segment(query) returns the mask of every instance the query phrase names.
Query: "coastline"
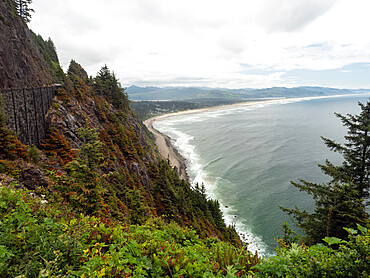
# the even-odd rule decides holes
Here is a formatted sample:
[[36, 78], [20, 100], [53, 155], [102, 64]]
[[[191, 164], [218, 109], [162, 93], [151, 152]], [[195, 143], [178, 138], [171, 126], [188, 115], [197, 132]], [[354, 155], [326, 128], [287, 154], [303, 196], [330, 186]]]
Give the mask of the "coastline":
[[[262, 109], [263, 107], [277, 104], [282, 105], [288, 104], [294, 102], [306, 101], [316, 99], [323, 99], [345, 97], [349, 95], [336, 95], [332, 96], [307, 97], [267, 100], [247, 102], [224, 106], [219, 106], [201, 109], [181, 111], [176, 113], [170, 113], [154, 117], [149, 119], [150, 123], [162, 131], [169, 134], [174, 135], [173, 139], [168, 138], [170, 144], [166, 146], [174, 148], [171, 143], [175, 144], [186, 159], [179, 156], [182, 161], [186, 162], [187, 170], [189, 174], [191, 184], [194, 183], [194, 179], [199, 182], [204, 181], [209, 198], [217, 199], [221, 198], [220, 205], [224, 220], [227, 225], [234, 225], [242, 241], [248, 245], [247, 249], [254, 253], [256, 251], [263, 256], [269, 256], [273, 254], [269, 240], [255, 233], [250, 225], [248, 218], [244, 214], [233, 207], [233, 202], [227, 199], [223, 200], [221, 195], [214, 194], [213, 190], [217, 185], [212, 178], [208, 180], [207, 172], [204, 166], [208, 166], [207, 161], [200, 161], [198, 156], [194, 155], [193, 144], [197, 144], [197, 142], [192, 142], [192, 133], [186, 134], [183, 132], [176, 132], [177, 128], [181, 131], [181, 119], [189, 123], [194, 117], [194, 121], [203, 120], [233, 113], [239, 113], [239, 110]], [[174, 125], [162, 125], [161, 121], [171, 121], [174, 116]], [[189, 117], [184, 115], [195, 115]], [[200, 140], [203, 138], [196, 136]], [[206, 113], [197, 115], [199, 113]]]
[[254, 101], [244, 102], [226, 105], [217, 106], [198, 109], [188, 110], [165, 114], [149, 118], [142, 123], [148, 128], [148, 129], [155, 136], [156, 142], [155, 142], [161, 155], [163, 159], [169, 159], [171, 165], [176, 168], [176, 170], [180, 177], [185, 180], [191, 185], [191, 182], [187, 173], [186, 166], [186, 160], [171, 143], [171, 138], [168, 136], [160, 132], [153, 127], [153, 124], [155, 121], [164, 120], [169, 117], [177, 115], [193, 114], [216, 110], [242, 106], [254, 104], [260, 102], [269, 102], [272, 100], [263, 100], [261, 101]]
[[[165, 114], [151, 118], [145, 121], [146, 127], [150, 124], [151, 128], [150, 130], [157, 137], [158, 136], [162, 137], [162, 147], [175, 149], [178, 155], [177, 158], [172, 158], [181, 160], [184, 164], [186, 166], [186, 164], [190, 165], [190, 161], [185, 160], [177, 151], [171, 143], [174, 140], [154, 129], [153, 124], [156, 121], [166, 120], [171, 117], [176, 116], [195, 114], [206, 112], [211, 112], [219, 110], [226, 110], [230, 109], [232, 110], [255, 105], [262, 104], [260, 105], [279, 103], [284, 104], [292, 102], [296, 102], [314, 99], [343, 97], [347, 95], [334, 95], [332, 96], [323, 96], [294, 98], [276, 99], [270, 100], [252, 101], [228, 105], [218, 106], [200, 109], [189, 110]], [[229, 225], [235, 225], [237, 231], [242, 241], [248, 244], [248, 249], [252, 252], [259, 251], [257, 252], [263, 256], [268, 256], [271, 254], [264, 242], [264, 239], [252, 233], [242, 222], [238, 221], [238, 217], [237, 213], [230, 209], [230, 204], [224, 204], [220, 203], [222, 212], [223, 212], [225, 222]], [[169, 150], [163, 158], [167, 159]], [[194, 169], [187, 169], [192, 173]], [[157, 146], [160, 147], [157, 139]], [[170, 165], [174, 165], [172, 161]], [[165, 138], [165, 137], [167, 137], [167, 143]]]
[[[257, 103], [269, 103], [284, 100], [288, 100], [288, 101], [305, 99], [314, 98], [324, 98], [329, 96], [320, 96], [316, 97], [289, 98], [277, 99], [269, 99], [257, 101], [249, 101], [238, 103], [233, 104], [202, 108], [169, 113], [149, 118], [142, 123], [148, 128], [148, 130], [154, 134], [156, 140], [156, 144], [163, 159], [169, 159], [171, 165], [176, 168], [176, 170], [180, 177], [185, 180], [191, 185], [191, 182], [187, 173], [186, 160], [171, 143], [171, 138], [168, 136], [160, 132], [153, 127], [153, 123], [156, 121], [164, 120], [169, 117], [180, 115], [194, 114], [199, 113], [232, 108], [235, 108], [253, 105]], [[336, 97], [340, 95], [335, 95]]]
[[150, 118], [143, 122], [150, 132], [152, 132], [156, 140], [156, 144], [163, 159], [169, 159], [171, 166], [175, 168], [180, 178], [184, 179], [186, 181], [190, 184], [190, 181], [188, 176], [186, 170], [185, 158], [178, 152], [176, 148], [172, 145], [170, 137], [166, 135], [161, 133], [153, 127], [153, 122], [163, 115], [159, 116]]

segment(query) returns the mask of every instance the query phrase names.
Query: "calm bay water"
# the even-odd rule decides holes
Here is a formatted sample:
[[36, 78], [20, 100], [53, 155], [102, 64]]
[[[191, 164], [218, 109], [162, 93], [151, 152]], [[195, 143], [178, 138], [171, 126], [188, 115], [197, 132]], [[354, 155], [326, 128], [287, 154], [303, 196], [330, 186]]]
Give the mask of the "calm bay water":
[[281, 237], [281, 224], [290, 221], [288, 216], [278, 207], [292, 208], [296, 205], [301, 209], [312, 211], [314, 203], [311, 197], [290, 184], [291, 180], [297, 181], [301, 178], [316, 183], [328, 181], [328, 177], [322, 174], [317, 165], [328, 159], [336, 164], [341, 164], [341, 156], [328, 150], [319, 136], [323, 136], [342, 142], [346, 131], [339, 119], [334, 116], [334, 112], [357, 114], [360, 110], [357, 101], [366, 102], [370, 95], [361, 96], [347, 96], [324, 98], [310, 98], [290, 100], [278, 100], [210, 111], [169, 117], [154, 123], [155, 128], [171, 137], [174, 145], [185, 158], [189, 175], [192, 182], [204, 183], [209, 197], [219, 200], [227, 223], [234, 224], [244, 240], [249, 242], [249, 249], [253, 251], [257, 250], [264, 255], [272, 254], [276, 244], [274, 237]]

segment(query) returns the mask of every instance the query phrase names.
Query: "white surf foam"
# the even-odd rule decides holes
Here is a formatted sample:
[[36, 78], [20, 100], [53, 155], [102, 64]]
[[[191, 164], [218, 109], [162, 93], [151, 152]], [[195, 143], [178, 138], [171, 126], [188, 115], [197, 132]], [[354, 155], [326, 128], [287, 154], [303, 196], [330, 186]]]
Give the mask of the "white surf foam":
[[230, 114], [240, 113], [246, 110], [251, 110], [263, 108], [272, 105], [279, 105], [311, 100], [318, 99], [344, 97], [350, 95], [336, 95], [332, 96], [327, 96], [278, 99], [234, 105], [226, 107], [221, 107], [213, 109], [199, 110], [194, 110], [166, 115], [156, 118], [160, 121], [153, 121], [153, 127], [162, 133], [170, 137], [173, 145], [186, 160], [187, 172], [193, 187], [196, 183], [205, 185], [206, 190], [208, 197], [219, 201], [221, 210], [224, 216], [224, 220], [227, 225], [233, 225], [243, 241], [248, 244], [248, 249], [252, 252], [258, 251], [260, 255], [265, 256], [272, 255], [267, 249], [267, 245], [263, 242], [263, 238], [258, 236], [253, 233], [246, 223], [248, 223], [247, 219], [241, 219], [238, 215], [237, 209], [231, 204], [224, 203], [222, 196], [218, 196], [216, 188], [221, 179], [213, 180], [207, 173], [205, 169], [209, 163], [205, 161], [197, 154], [193, 136], [187, 134], [175, 128], [176, 125], [182, 122], [198, 122], [213, 118]]
[[[194, 141], [194, 137], [176, 129], [173, 124], [181, 119], [175, 119], [169, 118], [164, 121], [153, 122], [153, 127], [160, 132], [170, 137], [173, 145], [185, 159], [187, 168], [186, 170], [191, 182], [191, 186], [195, 186], [198, 182], [199, 185], [204, 184], [208, 198], [217, 199], [220, 204], [220, 208], [223, 214], [225, 223], [229, 226], [233, 225], [243, 242], [247, 243], [247, 249], [254, 253], [257, 251], [261, 256], [268, 255], [266, 251], [267, 247], [263, 241], [263, 239], [252, 233], [251, 229], [244, 223], [248, 221], [239, 217], [237, 209], [232, 206], [234, 205], [224, 203], [222, 199], [217, 195], [216, 188], [220, 178], [217, 180], [213, 180], [204, 169], [208, 164], [197, 154], [195, 146], [192, 144]], [[188, 116], [186, 121], [189, 121]]]

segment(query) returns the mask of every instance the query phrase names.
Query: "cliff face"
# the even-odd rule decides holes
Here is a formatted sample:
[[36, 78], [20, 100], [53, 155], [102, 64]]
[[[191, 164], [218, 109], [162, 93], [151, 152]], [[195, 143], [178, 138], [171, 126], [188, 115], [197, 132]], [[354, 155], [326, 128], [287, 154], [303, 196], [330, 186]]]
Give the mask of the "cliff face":
[[51, 74], [50, 68], [40, 52], [31, 32], [27, 27], [27, 26], [16, 14], [14, 10], [8, 1], [0, 1], [0, 85], [0, 89], [12, 88], [35, 87], [44, 85], [49, 85], [55, 81], [55, 79]]
[[0, 130], [0, 182], [2, 178], [1, 173], [5, 173], [9, 181], [17, 179], [19, 186], [34, 190], [46, 190], [59, 198], [76, 212], [107, 217], [134, 224], [140, 224], [153, 217], [160, 217], [168, 221], [174, 221], [184, 226], [191, 225], [201, 237], [214, 236], [238, 243], [238, 238], [234, 230], [225, 226], [218, 202], [207, 199], [203, 188], [197, 187], [194, 191], [185, 181], [180, 178], [168, 161], [162, 160], [155, 150], [153, 142], [149, 139], [150, 135], [132, 113], [127, 96], [119, 86], [115, 76], [106, 67], [93, 79], [87, 79], [81, 66], [72, 62], [67, 76], [72, 84], [73, 89], [69, 91], [59, 89], [46, 115], [45, 123], [49, 128], [39, 150], [32, 148], [19, 146], [5, 129]]
[[79, 134], [79, 130], [85, 127], [90, 127], [97, 131], [99, 138], [103, 145], [103, 154], [105, 157], [105, 165], [100, 170], [102, 174], [118, 170], [123, 167], [129, 173], [135, 175], [139, 184], [147, 189], [153, 188], [148, 173], [148, 164], [156, 162], [157, 156], [153, 151], [146, 135], [141, 126], [130, 110], [123, 111], [115, 107], [104, 97], [95, 94], [91, 88], [84, 86], [81, 97], [75, 98], [75, 92], [68, 92], [63, 90], [59, 90], [53, 104], [48, 111], [46, 118], [46, 124], [49, 128], [46, 139], [42, 144], [42, 148], [52, 157], [56, 158], [54, 166], [62, 165], [68, 163], [68, 159], [57, 159], [60, 155], [53, 145], [49, 144], [51, 138], [57, 134], [64, 137], [70, 145], [70, 149], [71, 153], [79, 149], [86, 143]]
[[[42, 38], [34, 35], [12, 10], [9, 0], [0, 2], [0, 89], [12, 87], [35, 87], [49, 84], [55, 80], [63, 81], [65, 89], [60, 89], [46, 101], [47, 105], [41, 105], [36, 102], [34, 97], [27, 97], [26, 90], [17, 90], [23, 93], [15, 96], [5, 95], [3, 99], [8, 103], [23, 96], [22, 107], [35, 107], [31, 109], [15, 110], [13, 121], [17, 135], [6, 128], [4, 108], [0, 102], [0, 180], [4, 185], [15, 180], [18, 186], [45, 193], [56, 206], [65, 206], [73, 212], [99, 216], [103, 219], [113, 219], [132, 224], [140, 224], [151, 218], [160, 217], [169, 222], [174, 221], [184, 226], [192, 226], [202, 237], [215, 236], [235, 242], [239, 242], [234, 229], [225, 226], [218, 202], [207, 199], [204, 190], [199, 187], [194, 190], [183, 180], [177, 174], [168, 161], [161, 159], [155, 151], [155, 145], [150, 139], [151, 135], [137, 119], [131, 109], [127, 95], [120, 86], [116, 76], [105, 66], [100, 70], [95, 78], [88, 78], [87, 72], [73, 60], [66, 75], [60, 68], [52, 41], [44, 42]], [[16, 120], [23, 112], [25, 120], [36, 121], [38, 117], [28, 118], [40, 106], [45, 118], [39, 121], [48, 129], [38, 148], [22, 145], [16, 137], [23, 138], [25, 123]], [[39, 129], [27, 128], [27, 132], [36, 134], [39, 139], [44, 136], [36, 133]]]
[[1, 93], [4, 99], [4, 109], [7, 116], [6, 123], [7, 121], [7, 127], [17, 134], [20, 141], [25, 144], [30, 145], [40, 146], [41, 141], [45, 138], [45, 134], [47, 127], [45, 120], [45, 116], [51, 104], [56, 92], [60, 86], [44, 86], [39, 88], [21, 89], [14, 89], [2, 90]]

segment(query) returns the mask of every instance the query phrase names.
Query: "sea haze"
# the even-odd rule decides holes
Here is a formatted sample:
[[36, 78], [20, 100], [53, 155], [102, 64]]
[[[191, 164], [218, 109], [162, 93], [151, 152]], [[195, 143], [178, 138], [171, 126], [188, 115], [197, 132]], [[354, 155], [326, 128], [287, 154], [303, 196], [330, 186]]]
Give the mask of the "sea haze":
[[366, 102], [369, 98], [370, 94], [366, 95], [291, 99], [283, 99], [197, 113], [171, 116], [155, 122], [154, 127], [172, 138], [174, 145], [185, 158], [189, 175], [192, 182], [204, 183], [209, 197], [220, 200], [226, 223], [235, 225], [242, 238], [248, 243], [251, 251], [258, 250], [261, 255], [273, 254], [277, 244], [274, 238], [281, 236], [281, 226], [285, 221], [290, 222], [289, 218], [279, 207], [293, 208], [296, 204], [300, 209], [312, 211], [315, 203], [309, 195], [296, 189], [289, 181], [301, 179], [319, 183], [328, 181], [328, 177], [322, 174], [316, 164], [324, 163], [327, 158], [335, 164], [341, 164], [341, 156], [327, 149], [320, 137], [322, 136], [342, 142], [346, 131], [339, 119], [335, 117], [334, 112], [357, 114], [360, 110], [357, 101]]

